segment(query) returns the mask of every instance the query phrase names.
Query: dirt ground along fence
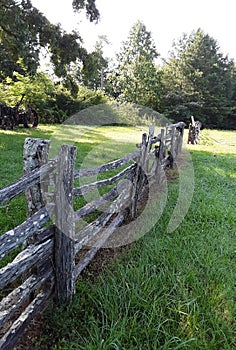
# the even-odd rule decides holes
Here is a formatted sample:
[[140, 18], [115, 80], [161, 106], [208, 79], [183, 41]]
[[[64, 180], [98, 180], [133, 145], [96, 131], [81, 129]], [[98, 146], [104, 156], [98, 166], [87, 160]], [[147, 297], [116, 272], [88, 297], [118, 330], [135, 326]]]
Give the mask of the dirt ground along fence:
[[[136, 145], [137, 149], [134, 153], [128, 154], [121, 158], [98, 167], [86, 169], [75, 170], [76, 146], [62, 145], [57, 157], [51, 160], [48, 159], [50, 142], [46, 140], [29, 138], [25, 140], [23, 160], [24, 166], [24, 176], [17, 181], [0, 190], [0, 203], [5, 204], [25, 192], [28, 216], [23, 223], [0, 236], [0, 261], [5, 262], [0, 270], [0, 294], [2, 299], [0, 303], [0, 350], [12, 350], [33, 318], [44, 309], [49, 299], [54, 298], [57, 303], [63, 303], [71, 300], [74, 293], [76, 280], [82, 271], [94, 257], [96, 253], [111, 236], [115, 236], [117, 227], [121, 227], [128, 214], [130, 220], [134, 220], [137, 215], [138, 204], [148, 186], [161, 186], [163, 175], [166, 168], [172, 167], [182, 148], [184, 128], [185, 124], [181, 122], [164, 127], [157, 136], [154, 127], [150, 125], [148, 134], [143, 134], [141, 143]], [[109, 189], [106, 193], [79, 208], [74, 210], [74, 198], [109, 185]], [[103, 173], [120, 168], [114, 176], [84, 185], [75, 188], [74, 180]], [[86, 216], [98, 212], [93, 221], [84, 226]], [[85, 254], [78, 258], [83, 247], [87, 247]], [[14, 253], [21, 247], [20, 253]]]

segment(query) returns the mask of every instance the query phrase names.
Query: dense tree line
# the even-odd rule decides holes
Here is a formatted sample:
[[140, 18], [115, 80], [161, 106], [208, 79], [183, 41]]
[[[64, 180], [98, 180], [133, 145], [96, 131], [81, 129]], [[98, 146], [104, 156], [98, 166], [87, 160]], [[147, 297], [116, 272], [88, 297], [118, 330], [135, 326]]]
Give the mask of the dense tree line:
[[[26, 95], [24, 103], [38, 110], [42, 121], [49, 122], [62, 122], [69, 116], [86, 107], [111, 100], [145, 106], [161, 113], [169, 119], [189, 121], [191, 114], [202, 121], [207, 127], [216, 128], [236, 128], [236, 84], [235, 63], [221, 53], [217, 41], [199, 29], [187, 35], [174, 42], [171, 53], [170, 58], [161, 64], [156, 62], [159, 55], [151, 35], [144, 23], [139, 21], [133, 25], [127, 38], [123, 43], [113, 63], [103, 56], [103, 48], [108, 42], [105, 36], [99, 37], [93, 52], [89, 53], [84, 49], [80, 35], [77, 30], [70, 33], [65, 32], [61, 26], [52, 24], [40, 11], [32, 6], [31, 0], [0, 0], [0, 102], [14, 105], [20, 98], [22, 93]], [[72, 6], [76, 12], [85, 11], [89, 21], [98, 21], [99, 13], [94, 0], [73, 0]], [[40, 55], [43, 51], [50, 59], [53, 74], [53, 79], [39, 70]]]
[[180, 115], [189, 119], [189, 116], [193, 114], [198, 116], [201, 121], [208, 126], [213, 127], [229, 127], [232, 119], [234, 106], [233, 98], [235, 86], [235, 70], [234, 63], [226, 57], [224, 57], [220, 51], [216, 41], [200, 29], [195, 32], [192, 32], [189, 36], [185, 36], [178, 41], [175, 45], [170, 59], [163, 68], [164, 99], [163, 103], [166, 114], [172, 117]]
[[132, 28], [127, 41], [123, 43], [121, 50], [117, 57], [116, 69], [107, 77], [107, 92], [112, 96], [118, 99], [140, 104], [150, 107], [162, 113], [168, 118], [176, 121], [181, 120], [189, 122], [191, 115], [193, 115], [209, 128], [234, 128], [236, 123], [235, 116], [235, 87], [236, 79], [234, 62], [226, 57], [221, 53], [216, 40], [207, 35], [200, 29], [192, 32], [189, 36], [185, 34], [179, 41], [174, 43], [170, 58], [163, 65], [158, 67], [155, 63], [158, 54], [151, 38], [151, 34], [142, 22], [137, 22]]

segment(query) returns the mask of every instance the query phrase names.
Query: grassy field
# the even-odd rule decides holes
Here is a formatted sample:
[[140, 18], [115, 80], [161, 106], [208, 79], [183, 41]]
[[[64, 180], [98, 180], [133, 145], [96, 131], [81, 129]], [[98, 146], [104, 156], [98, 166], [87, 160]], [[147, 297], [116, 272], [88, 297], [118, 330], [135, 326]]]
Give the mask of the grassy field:
[[[54, 126], [50, 125], [46, 126], [42, 125], [37, 129], [20, 129], [14, 132], [0, 130], [0, 146], [1, 156], [0, 179], [0, 188], [5, 187], [23, 175], [23, 146], [25, 138], [29, 137], [49, 139], [51, 143], [49, 158], [53, 158], [57, 154], [61, 144], [69, 144], [77, 146], [77, 151], [76, 168], [83, 167], [88, 167], [100, 165], [115, 159], [118, 159], [128, 153], [136, 150], [135, 143], [141, 141], [141, 136], [144, 129], [140, 128], [118, 127], [102, 127], [95, 129], [77, 126], [69, 129], [65, 126]], [[26, 214], [26, 204], [24, 194], [11, 201], [9, 208], [5, 202], [3, 206], [0, 205], [0, 235], [9, 230], [25, 220]], [[79, 183], [82, 185], [86, 183], [86, 178]]]
[[[182, 224], [172, 233], [167, 233], [166, 229], [178, 197], [179, 180], [170, 181], [168, 185], [168, 200], [163, 214], [151, 231], [133, 244], [118, 252], [112, 252], [115, 257], [108, 262], [101, 255], [78, 280], [76, 294], [72, 303], [59, 309], [52, 305], [45, 316], [40, 335], [30, 339], [32, 349], [75, 350], [73, 349], [102, 350], [185, 349], [229, 350], [236, 349], [236, 293], [235, 286], [236, 264], [236, 222], [235, 218], [236, 206], [236, 137], [235, 132], [204, 130], [201, 135], [201, 143], [197, 145], [186, 145], [187, 149], [191, 154], [194, 166], [194, 195], [188, 212]], [[104, 128], [84, 132], [74, 141], [78, 146], [77, 165], [100, 164], [115, 158], [117, 154], [124, 154], [135, 149], [134, 144], [140, 141], [141, 130], [102, 127]], [[52, 137], [53, 127], [41, 128], [18, 133], [0, 132], [1, 160], [0, 179], [1, 187], [14, 180], [22, 173], [22, 147], [24, 138], [31, 135], [35, 137]], [[1, 231], [15, 224], [24, 217], [23, 198], [22, 203], [18, 202], [5, 213], [6, 209], [1, 209]], [[21, 214], [16, 215], [16, 208]]]

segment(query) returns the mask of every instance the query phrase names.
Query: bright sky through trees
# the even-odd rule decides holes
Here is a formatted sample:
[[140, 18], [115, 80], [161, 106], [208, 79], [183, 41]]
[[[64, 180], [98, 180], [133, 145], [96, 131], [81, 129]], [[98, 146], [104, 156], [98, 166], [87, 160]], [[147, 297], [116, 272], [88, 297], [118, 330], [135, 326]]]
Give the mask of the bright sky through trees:
[[235, 43], [236, 31], [235, 15], [236, 5], [235, 0], [227, 0], [223, 1], [215, 0], [200, 0], [196, 1], [188, 0], [147, 0], [143, 1], [131, 0], [97, 0], [96, 3], [101, 15], [100, 22], [96, 25], [91, 23], [80, 14], [74, 14], [71, 5], [72, 1], [64, 0], [32, 0], [33, 5], [45, 14], [49, 20], [55, 23], [61, 22], [63, 28], [69, 31], [77, 28], [84, 41], [84, 45], [88, 50], [92, 49], [97, 39], [98, 35], [106, 35], [111, 43], [104, 52], [108, 56], [114, 56], [115, 52], [119, 51], [121, 42], [127, 38], [129, 31], [134, 23], [138, 20], [142, 21], [152, 33], [158, 51], [163, 58], [167, 58], [173, 40], [182, 36], [183, 32], [190, 34], [191, 30], [196, 30], [200, 27], [203, 31], [213, 37], [218, 41], [220, 48], [224, 55], [228, 55], [236, 60], [236, 47]]

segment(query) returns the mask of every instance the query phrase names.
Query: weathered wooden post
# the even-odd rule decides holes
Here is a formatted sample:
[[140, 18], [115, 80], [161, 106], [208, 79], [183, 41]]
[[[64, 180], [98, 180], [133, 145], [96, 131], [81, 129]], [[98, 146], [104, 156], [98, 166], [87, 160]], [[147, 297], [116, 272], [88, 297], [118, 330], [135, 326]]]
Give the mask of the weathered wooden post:
[[[48, 159], [50, 141], [42, 139], [36, 138], [26, 138], [24, 145], [23, 154], [23, 160], [24, 174], [27, 174], [40, 167], [47, 163]], [[44, 206], [44, 202], [41, 190], [41, 183], [33, 186], [25, 192], [27, 204], [28, 217], [32, 216], [37, 211]]]
[[154, 179], [156, 184], [159, 184], [161, 179], [162, 173], [162, 169], [161, 165], [165, 155], [164, 156], [165, 148], [165, 129], [162, 128], [161, 131], [159, 145], [155, 152], [155, 162]]
[[74, 165], [76, 157], [76, 147], [66, 145], [62, 145], [58, 159], [58, 168], [57, 179], [55, 189], [55, 278], [55, 293], [56, 301], [61, 303], [66, 302], [71, 300], [75, 290], [75, 240], [74, 242], [75, 234], [75, 225], [73, 205], [74, 170]]
[[164, 157], [165, 145], [165, 129], [162, 128], [161, 131], [160, 145], [159, 148], [159, 162], [161, 163]]
[[154, 135], [154, 125], [150, 125], [149, 130], [149, 134], [147, 143], [144, 156], [143, 163], [143, 167], [145, 174], [149, 172], [149, 159], [148, 155], [151, 149], [152, 145], [152, 143]]
[[191, 121], [189, 125], [188, 139], [187, 143], [196, 144], [199, 142], [199, 135], [201, 127], [201, 123], [198, 121], [195, 122], [194, 118], [195, 117], [191, 116]]
[[130, 205], [131, 218], [134, 219], [136, 215], [138, 198], [139, 193], [139, 189], [142, 175], [143, 170], [143, 166], [146, 152], [147, 142], [147, 135], [145, 132], [142, 136], [142, 143], [140, 155], [139, 160], [138, 160], [136, 169], [131, 192], [131, 207]]
[[147, 134], [145, 132], [142, 136], [142, 140], [141, 151], [139, 159], [137, 164], [136, 171], [133, 182], [133, 184], [131, 192], [131, 205], [130, 209], [131, 213], [131, 218], [134, 219], [136, 215], [137, 209], [137, 203], [145, 182], [145, 177], [148, 171], [148, 154], [150, 151], [152, 145], [152, 141], [154, 134], [154, 127], [152, 124], [149, 128], [149, 135], [147, 139]]
[[183, 143], [184, 133], [184, 129], [185, 123], [182, 123], [182, 126], [179, 131], [178, 142], [177, 152], [179, 155], [182, 151]]
[[[48, 160], [50, 141], [48, 140], [37, 138], [26, 138], [24, 143], [23, 150], [23, 170], [25, 175], [32, 172], [34, 170], [38, 169], [42, 166], [46, 164]], [[42, 183], [39, 183], [31, 187], [25, 191], [27, 210], [27, 216], [30, 217], [45, 205], [43, 195], [42, 187]], [[34, 243], [34, 238], [32, 237], [23, 243], [24, 248], [30, 244]], [[28, 275], [23, 274], [24, 278]]]
[[171, 154], [175, 160], [176, 154], [176, 130], [175, 126], [171, 126], [171, 148], [170, 150]]

